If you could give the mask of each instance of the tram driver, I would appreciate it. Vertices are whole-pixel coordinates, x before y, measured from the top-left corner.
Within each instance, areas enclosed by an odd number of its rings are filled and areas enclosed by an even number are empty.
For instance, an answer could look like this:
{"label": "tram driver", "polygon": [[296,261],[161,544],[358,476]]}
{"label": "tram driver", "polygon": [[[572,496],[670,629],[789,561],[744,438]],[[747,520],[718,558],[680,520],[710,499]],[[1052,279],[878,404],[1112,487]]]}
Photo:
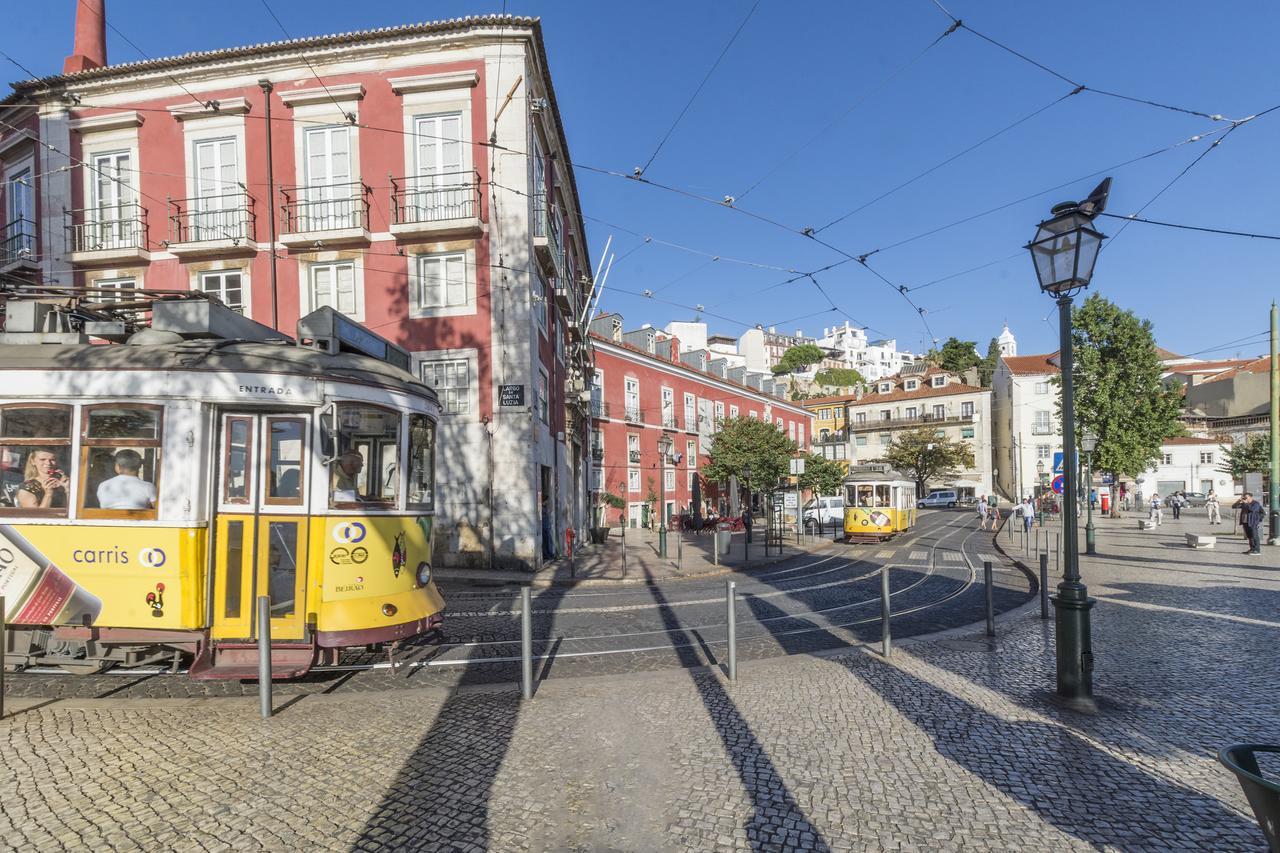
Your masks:
{"label": "tram driver", "polygon": [[143,457],[138,451],[127,448],[116,451],[114,457],[114,476],[101,482],[96,489],[100,509],[131,510],[144,510],[154,508],[157,500],[157,491],[155,485],[142,478]]}
{"label": "tram driver", "polygon": [[333,502],[338,503],[350,503],[362,500],[358,488],[359,477],[363,469],[364,463],[363,455],[355,451],[349,451],[339,456],[335,463],[333,494]]}

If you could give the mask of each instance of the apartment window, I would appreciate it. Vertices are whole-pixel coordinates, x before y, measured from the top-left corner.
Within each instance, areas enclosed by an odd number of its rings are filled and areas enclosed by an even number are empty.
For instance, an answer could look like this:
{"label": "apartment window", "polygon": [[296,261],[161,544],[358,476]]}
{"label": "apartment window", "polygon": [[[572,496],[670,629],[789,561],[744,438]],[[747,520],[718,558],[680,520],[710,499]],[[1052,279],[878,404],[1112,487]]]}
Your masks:
{"label": "apartment window", "polygon": [[1212,464],[1214,460],[1214,454],[1211,452],[1200,452],[1199,457],[1200,464]]}
{"label": "apartment window", "polygon": [[5,190],[7,202],[5,238],[9,245],[3,247],[4,254],[11,259],[18,257],[18,253],[25,249],[29,253],[33,254],[35,250],[34,223],[35,219],[33,181],[31,169],[25,168],[7,177]]}
{"label": "apartment window", "polygon": [[690,495],[692,495],[697,475],[696,470],[689,470],[687,473],[687,487]]}
{"label": "apartment window", "polygon": [[599,492],[604,491],[604,472],[602,468],[593,468],[591,474],[591,483],[590,487],[592,491]]}
{"label": "apartment window", "polygon": [[887,409],[881,411],[881,420],[886,421],[891,420],[892,416],[892,411]]}
{"label": "apartment window", "polygon": [[692,393],[685,393],[683,397],[684,421],[684,428],[691,431],[696,428],[695,397]]}
{"label": "apartment window", "polygon": [[1049,392],[1049,382],[1037,382],[1034,387],[1035,393],[1039,395],[1046,394]]}
{"label": "apartment window", "polygon": [[134,291],[138,289],[137,279],[132,277],[124,277],[122,278],[98,279],[92,282],[92,286],[101,289],[95,294],[99,302],[118,302],[126,298],[126,291]]}
{"label": "apartment window", "polygon": [[243,271],[229,271],[203,272],[198,279],[199,290],[217,297],[227,308],[244,315]]}
{"label": "apartment window", "polygon": [[355,227],[363,223],[359,215],[363,213],[359,195],[350,184],[354,180],[351,159],[349,125],[307,129],[304,134],[306,187],[295,227],[303,231],[325,230]]}
{"label": "apartment window", "polygon": [[918,389],[919,384],[917,380],[907,380],[904,386],[906,391],[914,391]]}
{"label": "apartment window", "polygon": [[889,433],[881,433],[879,437],[880,439],[880,444],[886,446],[892,443],[892,435]]}
{"label": "apartment window", "polygon": [[625,378],[625,416],[628,421],[636,422],[640,422],[639,381],[634,378]]}
{"label": "apartment window", "polygon": [[134,192],[130,184],[132,175],[131,155],[127,150],[97,154],[92,157],[92,169],[94,177],[92,188],[94,214],[98,223],[109,223],[132,219],[132,211],[127,209],[134,203]]}
{"label": "apartment window", "polygon": [[914,406],[910,406],[905,409],[904,417],[908,419],[912,419],[917,417],[920,411]]}
{"label": "apartment window", "polygon": [[242,214],[244,198],[240,190],[236,139],[232,138],[197,141],[192,148],[195,171],[194,187],[196,198],[190,214],[188,239],[196,241],[246,236]]}
{"label": "apartment window", "polygon": [[664,427],[675,428],[674,400],[674,393],[673,389],[666,387],[661,388],[662,404],[662,423]]}
{"label": "apartment window", "polygon": [[416,172],[412,197],[406,200],[410,208],[409,215],[416,216],[416,221],[437,221],[475,216],[472,177],[463,174],[466,151],[463,142],[463,121],[461,112],[419,117],[415,119],[415,150]]}
{"label": "apartment window", "polygon": [[829,420],[831,417],[831,409],[820,409],[818,412],[819,419],[824,420]]}
{"label": "apartment window", "polygon": [[686,445],[686,463],[690,469],[696,469],[697,465],[697,441],[689,440]]}
{"label": "apartment window", "polygon": [[1052,449],[1051,445],[1045,444],[1038,444],[1036,447],[1036,456],[1037,460],[1049,460],[1052,456]]}
{"label": "apartment window", "polygon": [[966,427],[961,429],[961,438],[969,439],[973,439],[975,436],[975,429],[971,427]]}
{"label": "apartment window", "polygon": [[1169,466],[1173,465],[1173,453],[1163,453],[1162,456],[1162,460],[1164,465]]}
{"label": "apartment window", "polygon": [[736,405],[729,405],[729,415],[730,419],[737,419],[739,416],[739,407]]}
{"label": "apartment window", "polygon": [[758,420],[758,412],[754,410],[749,410],[749,417],[754,420]]}
{"label": "apartment window", "polygon": [[946,414],[945,405],[935,405],[933,408],[933,417],[939,419],[945,418]]}
{"label": "apartment window", "polygon": [[1034,413],[1033,428],[1033,432],[1037,434],[1049,434],[1052,430],[1051,412],[1044,410],[1039,410]]}
{"label": "apartment window", "polygon": [[669,493],[675,492],[675,470],[672,468],[665,468],[663,473],[664,475],[664,490]]}
{"label": "apartment window", "polygon": [[867,436],[861,435],[855,437],[855,446],[860,447],[864,447],[868,446],[868,440]]}
{"label": "apartment window", "polygon": [[855,424],[865,424],[867,420],[867,412],[859,412],[855,414]]}
{"label": "apartment window", "polygon": [[796,426],[795,422],[788,422],[788,436],[790,440],[794,442],[796,439]]}
{"label": "apartment window", "polygon": [[972,417],[974,414],[974,402],[962,402],[960,408],[960,413],[962,417]]}
{"label": "apartment window", "polygon": [[882,393],[889,393],[892,389],[892,383],[882,383],[879,387],[879,391]]}
{"label": "apartment window", "polygon": [[936,376],[932,378],[932,387],[937,388],[944,387],[947,383],[947,377],[944,375],[940,376]]}
{"label": "apartment window", "polygon": [[637,493],[641,491],[641,472],[637,469],[628,469],[628,491]]}
{"label": "apartment window", "polygon": [[548,305],[546,296],[547,288],[542,272],[538,269],[532,277],[532,288],[531,309],[540,330],[545,334],[547,325]]}
{"label": "apartment window", "polygon": [[725,415],[725,403],[718,401],[714,403],[715,421],[716,426],[718,427],[723,423]]}
{"label": "apartment window", "polygon": [[797,443],[802,450],[805,446],[805,428],[803,423],[797,424]]}
{"label": "apartment window", "polygon": [[[425,309],[464,307],[468,304],[468,291],[465,253],[421,256],[417,259],[418,297],[419,307]],[[545,330],[545,317],[541,322]]]}
{"label": "apartment window", "polygon": [[310,298],[310,309],[314,310],[324,306],[328,306],[339,312],[354,317],[360,313],[355,284],[355,272],[353,263],[336,263],[334,264],[314,264],[309,267]]}
{"label": "apartment window", "polygon": [[549,423],[549,378],[546,370],[540,369],[538,378],[537,395],[538,414],[540,419],[545,423]]}
{"label": "apartment window", "polygon": [[469,366],[466,359],[452,359],[448,360],[424,361],[421,368],[423,381],[436,391],[440,402],[442,414],[465,414],[470,412],[470,401]]}

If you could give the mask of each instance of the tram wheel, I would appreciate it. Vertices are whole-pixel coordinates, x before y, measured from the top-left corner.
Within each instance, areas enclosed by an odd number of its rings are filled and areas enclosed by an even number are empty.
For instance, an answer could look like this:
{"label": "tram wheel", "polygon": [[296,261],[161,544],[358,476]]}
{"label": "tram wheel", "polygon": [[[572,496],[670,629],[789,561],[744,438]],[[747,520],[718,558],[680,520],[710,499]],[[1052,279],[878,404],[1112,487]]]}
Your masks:
{"label": "tram wheel", "polygon": [[107,669],[111,665],[110,661],[91,660],[89,661],[74,663],[64,663],[58,664],[59,668],[71,675],[84,676],[99,674]]}

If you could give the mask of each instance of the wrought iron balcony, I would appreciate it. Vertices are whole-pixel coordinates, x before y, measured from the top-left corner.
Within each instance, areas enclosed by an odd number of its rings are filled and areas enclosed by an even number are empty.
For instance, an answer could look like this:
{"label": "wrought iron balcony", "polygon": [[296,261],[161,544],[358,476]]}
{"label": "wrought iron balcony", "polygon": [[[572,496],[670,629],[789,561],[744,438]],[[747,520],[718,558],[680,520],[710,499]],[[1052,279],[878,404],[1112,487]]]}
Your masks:
{"label": "wrought iron balcony", "polygon": [[604,450],[603,446],[597,445],[593,445],[591,448],[591,455],[593,460],[602,460],[604,457]]}
{"label": "wrought iron balcony", "polygon": [[90,208],[64,212],[70,248],[69,260],[76,264],[91,264],[149,260],[146,209],[135,203],[103,208]]}
{"label": "wrought iron balcony", "polygon": [[256,253],[254,201],[248,193],[238,192],[226,194],[168,201],[170,229],[169,251],[182,258]]}
{"label": "wrought iron balcony", "polygon": [[662,425],[664,429],[673,430],[677,430],[677,420],[675,414],[672,412],[663,412],[662,419]]}
{"label": "wrought iron balcony", "polygon": [[545,199],[540,211],[535,198],[534,229],[534,246],[536,255],[550,270],[552,276],[558,279],[564,277],[567,268],[559,205],[552,203],[546,204]]}
{"label": "wrought iron balcony", "polygon": [[332,246],[368,245],[370,238],[368,227],[368,216],[370,188],[361,182],[315,185],[284,188],[281,192],[284,198],[280,242],[290,248],[311,248],[317,245]]}
{"label": "wrought iron balcony", "polygon": [[842,429],[831,431],[822,431],[816,436],[812,437],[812,444],[837,444],[846,442],[848,439],[848,433]]}
{"label": "wrought iron balcony", "polygon": [[951,415],[940,417],[929,415],[924,415],[912,417],[898,417],[886,419],[870,419],[866,421],[856,421],[848,426],[848,430],[852,432],[872,432],[907,427],[929,425],[941,425],[970,423],[975,420],[974,414],[968,415]]}
{"label": "wrought iron balcony", "polygon": [[1031,435],[1051,435],[1056,434],[1057,430],[1053,424],[1034,424],[1031,428]]}
{"label": "wrought iron balcony", "polygon": [[393,234],[403,237],[414,237],[441,234],[475,234],[481,231],[480,211],[481,205],[480,175],[474,171],[457,172],[403,177],[390,177],[392,222],[390,228]]}
{"label": "wrought iron balcony", "polygon": [[0,231],[0,268],[8,269],[25,264],[35,267],[36,245],[36,227],[33,221],[22,218],[8,222]]}
{"label": "wrought iron balcony", "polygon": [[637,405],[636,407],[628,406],[625,409],[625,419],[627,422],[640,424],[643,423],[640,409]]}
{"label": "wrought iron balcony", "polygon": [[608,403],[602,399],[594,398],[591,401],[591,417],[603,419],[610,417],[610,408]]}
{"label": "wrought iron balcony", "polygon": [[641,451],[637,450],[630,450],[628,453],[628,458],[630,463],[641,463]]}

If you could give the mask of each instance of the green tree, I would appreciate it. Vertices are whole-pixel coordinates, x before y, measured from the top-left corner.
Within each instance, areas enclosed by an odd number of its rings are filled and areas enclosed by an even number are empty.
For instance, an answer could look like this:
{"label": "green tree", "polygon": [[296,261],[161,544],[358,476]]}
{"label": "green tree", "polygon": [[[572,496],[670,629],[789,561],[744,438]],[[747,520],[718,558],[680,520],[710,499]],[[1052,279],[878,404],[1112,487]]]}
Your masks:
{"label": "green tree", "polygon": [[772,372],[777,375],[799,372],[823,360],[827,355],[826,351],[813,344],[802,344],[791,347],[784,352],[777,364],[772,367]]}
{"label": "green tree", "polygon": [[1159,459],[1163,440],[1183,433],[1179,417],[1182,406],[1181,396],[1165,387],[1161,379],[1162,366],[1150,324],[1095,293],[1073,311],[1073,347],[1077,440],[1087,431],[1097,436],[1098,444],[1092,458],[1094,470],[1120,477],[1137,477]]}
{"label": "green tree", "polygon": [[851,368],[830,368],[816,372],[814,381],[816,385],[825,386],[847,387],[865,382],[864,378],[858,370]]}
{"label": "green tree", "polygon": [[1221,463],[1219,470],[1230,474],[1235,480],[1242,480],[1247,473],[1259,472],[1266,473],[1270,465],[1270,444],[1269,437],[1263,434],[1255,434],[1247,437],[1245,442],[1221,447]]}
{"label": "green tree", "polygon": [[931,360],[946,371],[960,373],[978,364],[981,360],[976,350],[976,341],[962,341],[953,336],[945,341],[940,350],[931,350]]}
{"label": "green tree", "polygon": [[710,480],[727,481],[732,475],[743,481],[742,471],[749,466],[751,473],[749,481],[753,488],[769,490],[784,476],[789,473],[789,461],[797,451],[796,443],[790,439],[772,423],[754,418],[726,418],[714,436],[708,462],[703,466],[702,473]]}
{"label": "green tree", "polygon": [[961,469],[974,467],[975,459],[971,446],[959,440],[953,440],[941,435],[936,427],[921,427],[900,432],[894,439],[881,460],[914,479],[917,485],[917,496],[923,496],[928,481],[943,481],[957,477]]}
{"label": "green tree", "polygon": [[993,337],[989,343],[986,355],[979,364],[979,370],[980,386],[985,387],[992,387],[994,373],[999,363],[1000,355],[1000,347],[997,339]]}
{"label": "green tree", "polygon": [[802,489],[810,490],[814,495],[834,495],[839,493],[846,470],[843,464],[818,454],[808,454],[805,458],[805,471],[799,477],[799,484]]}

